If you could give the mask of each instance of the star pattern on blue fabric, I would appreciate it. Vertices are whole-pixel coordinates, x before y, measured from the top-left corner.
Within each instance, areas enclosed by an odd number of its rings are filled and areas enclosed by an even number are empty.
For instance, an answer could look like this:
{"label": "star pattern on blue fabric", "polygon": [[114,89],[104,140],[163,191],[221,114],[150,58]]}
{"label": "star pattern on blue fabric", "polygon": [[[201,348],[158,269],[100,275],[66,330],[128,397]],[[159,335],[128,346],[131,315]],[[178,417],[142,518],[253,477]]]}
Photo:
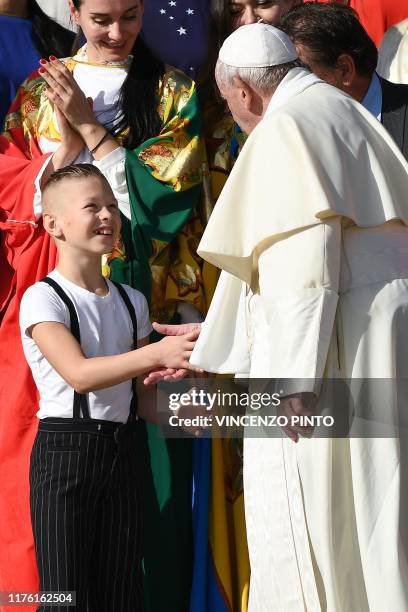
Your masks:
{"label": "star pattern on blue fabric", "polygon": [[[183,25],[179,25],[179,27],[176,31],[178,32],[179,36],[187,35],[189,33],[188,32],[187,28],[183,27]],[[184,12],[188,15],[193,16],[195,12],[191,7],[187,7]],[[167,3],[171,8],[177,7],[177,3],[176,0],[171,0]],[[166,9],[162,7],[159,11],[161,15],[167,15],[167,11]],[[172,22],[175,18],[176,17],[174,15],[169,15],[168,17]],[[173,10],[177,11],[177,8]]]}
{"label": "star pattern on blue fabric", "polygon": [[167,64],[181,69],[194,79],[197,75],[198,68],[204,62],[207,55],[207,44],[208,38],[207,31],[209,20],[209,0],[149,0],[145,5],[143,32],[143,37],[155,54]]}

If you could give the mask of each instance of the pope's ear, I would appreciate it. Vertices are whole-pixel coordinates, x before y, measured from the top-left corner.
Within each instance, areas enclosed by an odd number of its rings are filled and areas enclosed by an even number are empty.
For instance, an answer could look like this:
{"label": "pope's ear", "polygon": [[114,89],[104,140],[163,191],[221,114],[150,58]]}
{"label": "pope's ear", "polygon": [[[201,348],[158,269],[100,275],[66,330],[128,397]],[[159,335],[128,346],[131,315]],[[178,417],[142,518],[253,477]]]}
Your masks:
{"label": "pope's ear", "polygon": [[253,91],[251,87],[244,81],[240,77],[236,76],[233,79],[234,86],[238,91],[239,97],[244,106],[248,109],[251,105],[253,97]]}

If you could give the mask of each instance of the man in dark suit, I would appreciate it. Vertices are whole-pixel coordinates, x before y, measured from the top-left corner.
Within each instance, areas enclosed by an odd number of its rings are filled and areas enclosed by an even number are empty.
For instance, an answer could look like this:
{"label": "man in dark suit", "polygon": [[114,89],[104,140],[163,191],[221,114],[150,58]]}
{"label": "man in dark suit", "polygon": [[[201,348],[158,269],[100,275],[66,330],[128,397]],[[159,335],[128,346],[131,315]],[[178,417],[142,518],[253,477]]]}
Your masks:
{"label": "man in dark suit", "polygon": [[408,161],[408,85],[395,84],[380,77],[375,72],[378,56],[377,48],[361,24],[355,12],[347,6],[333,2],[329,3],[309,2],[296,7],[284,16],[280,26],[289,36],[296,46],[300,59],[319,77],[344,91],[360,102],[381,121]]}

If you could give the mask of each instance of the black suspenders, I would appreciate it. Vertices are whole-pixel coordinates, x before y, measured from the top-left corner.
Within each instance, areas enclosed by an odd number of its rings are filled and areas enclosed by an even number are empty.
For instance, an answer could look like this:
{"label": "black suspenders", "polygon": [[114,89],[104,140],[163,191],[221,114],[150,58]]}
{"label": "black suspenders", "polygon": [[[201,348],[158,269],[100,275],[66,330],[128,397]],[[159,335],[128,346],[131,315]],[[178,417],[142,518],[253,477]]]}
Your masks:
{"label": "black suspenders", "polygon": [[[133,333],[133,348],[137,350],[137,319],[135,310],[133,305],[126,291],[123,286],[119,283],[115,281],[111,281],[115,286],[123,300],[124,303],[127,308],[132,323]],[[132,398],[130,406],[129,417],[128,422],[133,422],[138,419],[137,414],[138,399],[137,390],[137,379],[133,377],[132,382]]]}
{"label": "black suspenders", "polygon": [[[58,283],[53,279],[49,277],[44,277],[40,282],[46,283],[51,286],[68,308],[70,316],[70,329],[72,334],[79,343],[81,344],[79,323],[76,311],[72,301]],[[132,323],[133,333],[133,348],[137,349],[137,320],[134,307],[126,291],[121,284],[111,281],[115,286],[119,293],[128,311]],[[77,393],[74,389],[73,414],[73,419],[80,419],[82,414],[82,418],[86,419],[90,419],[88,401],[86,395]],[[132,389],[133,393],[131,402],[128,422],[133,422],[137,420],[137,392],[136,377],[132,381]]]}

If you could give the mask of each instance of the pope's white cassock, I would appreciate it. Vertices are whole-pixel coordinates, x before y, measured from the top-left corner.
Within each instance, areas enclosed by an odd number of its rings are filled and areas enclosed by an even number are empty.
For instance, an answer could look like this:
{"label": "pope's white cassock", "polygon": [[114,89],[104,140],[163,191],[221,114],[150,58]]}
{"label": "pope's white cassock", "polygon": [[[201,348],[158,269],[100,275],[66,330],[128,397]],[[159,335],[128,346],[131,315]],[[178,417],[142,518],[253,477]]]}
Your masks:
{"label": "pope's white cassock", "polygon": [[[408,168],[397,147],[379,123],[359,103],[300,68],[295,68],[281,81],[260,124],[252,131],[217,203],[198,250],[200,256],[224,270],[191,362],[213,372],[248,373],[253,378],[304,378],[313,381],[322,377],[385,377],[408,376]],[[401,442],[398,438],[302,439],[296,444],[284,437],[276,439],[245,438],[244,454],[244,482],[247,530],[251,567],[250,612],[407,612],[408,606],[407,473],[401,458]],[[385,402],[381,407],[386,412],[393,408]]]}

